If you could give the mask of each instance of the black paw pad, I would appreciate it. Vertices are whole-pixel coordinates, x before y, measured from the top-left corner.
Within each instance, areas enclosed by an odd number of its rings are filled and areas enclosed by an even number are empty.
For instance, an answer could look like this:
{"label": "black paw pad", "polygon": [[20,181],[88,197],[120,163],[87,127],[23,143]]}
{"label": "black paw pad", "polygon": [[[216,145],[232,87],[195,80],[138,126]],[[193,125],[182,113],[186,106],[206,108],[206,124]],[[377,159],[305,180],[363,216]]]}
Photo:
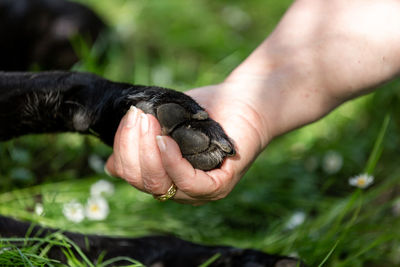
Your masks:
{"label": "black paw pad", "polygon": [[174,128],[180,124],[181,124],[190,119],[191,115],[190,113],[186,111],[183,107],[177,104],[173,103],[169,103],[167,104],[163,104],[157,108],[157,117],[161,125],[162,125],[164,134],[170,134],[170,132],[175,129]]}
{"label": "black paw pad", "polygon": [[180,104],[172,103],[165,103],[158,106],[155,110],[156,115],[161,125],[163,134],[170,135],[178,144],[182,153],[183,157],[187,159],[192,165],[195,168],[203,170],[210,170],[218,167],[226,156],[234,155],[235,153],[233,145],[218,123],[208,118],[207,112],[198,108],[197,111],[189,111]]}
{"label": "black paw pad", "polygon": [[207,171],[207,170],[211,170],[217,167],[221,164],[223,160],[226,155],[219,150],[214,147],[202,153],[201,153],[190,155],[184,155],[184,159],[185,158],[190,162],[193,167],[199,169]]}
{"label": "black paw pad", "polygon": [[184,126],[180,127],[174,131],[171,136],[178,144],[180,148],[183,155],[188,155],[203,152],[209,148],[210,144],[210,140],[208,136],[201,132],[193,129],[189,126]]}

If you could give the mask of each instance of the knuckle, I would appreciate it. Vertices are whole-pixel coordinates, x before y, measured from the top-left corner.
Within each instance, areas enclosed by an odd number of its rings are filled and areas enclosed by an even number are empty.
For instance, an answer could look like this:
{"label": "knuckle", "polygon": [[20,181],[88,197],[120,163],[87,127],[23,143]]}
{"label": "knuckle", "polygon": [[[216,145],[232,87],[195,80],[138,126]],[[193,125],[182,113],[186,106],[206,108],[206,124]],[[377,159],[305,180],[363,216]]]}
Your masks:
{"label": "knuckle", "polygon": [[229,195],[230,192],[222,182],[218,182],[218,183],[213,191],[210,195],[210,199],[214,201],[217,200],[219,200],[225,198]]}
{"label": "knuckle", "polygon": [[202,198],[207,197],[207,199],[209,199],[213,200],[214,198],[218,199],[226,197],[228,194],[224,189],[225,187],[223,182],[217,179],[213,179],[211,184],[207,189],[199,187],[192,183],[187,182],[179,184],[179,189],[184,192],[188,195],[195,198]]}
{"label": "knuckle", "polygon": [[123,179],[133,186],[136,187],[138,187],[141,183],[140,184],[141,180],[140,173],[138,176],[138,173],[134,170],[129,170],[121,166],[115,167],[116,173],[118,177]]}
{"label": "knuckle", "polygon": [[150,178],[143,179],[143,183],[145,190],[151,193],[156,194],[164,194],[163,189],[164,185],[162,182],[162,178],[152,177]]}
{"label": "knuckle", "polygon": [[140,178],[138,177],[132,176],[130,177],[124,178],[128,183],[136,188],[140,189]]}
{"label": "knuckle", "polygon": [[124,176],[122,176],[122,178],[132,185],[136,187],[140,187],[138,186],[142,184],[141,182],[141,179],[140,172],[135,171],[137,170],[132,170],[128,171],[128,170],[124,172]]}
{"label": "knuckle", "polygon": [[123,176],[124,178],[124,171],[123,167],[119,164],[115,164],[114,169],[115,169],[115,173],[117,176],[122,178]]}
{"label": "knuckle", "polygon": [[125,138],[126,135],[123,135],[128,133],[130,129],[126,128],[124,128],[124,131],[126,132],[121,133],[121,137],[119,141],[119,146],[121,150],[125,149],[125,148],[129,147],[129,145],[131,141],[129,138]]}
{"label": "knuckle", "polygon": [[219,179],[212,179],[213,184],[212,187],[212,191],[209,193],[212,195],[220,195],[223,190],[224,186],[223,182]]}
{"label": "knuckle", "polygon": [[194,197],[195,196],[199,195],[201,192],[198,191],[200,190],[196,190],[196,187],[189,183],[185,183],[187,182],[179,184],[179,189],[184,192],[190,196]]}

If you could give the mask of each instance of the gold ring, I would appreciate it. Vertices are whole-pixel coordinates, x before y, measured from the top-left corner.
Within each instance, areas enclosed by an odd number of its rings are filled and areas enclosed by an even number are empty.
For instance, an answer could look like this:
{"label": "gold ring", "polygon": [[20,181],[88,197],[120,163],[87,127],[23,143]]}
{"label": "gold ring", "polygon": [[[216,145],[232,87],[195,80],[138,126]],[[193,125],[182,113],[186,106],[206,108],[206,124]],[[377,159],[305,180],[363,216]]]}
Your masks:
{"label": "gold ring", "polygon": [[177,188],[175,184],[172,184],[168,190],[166,194],[160,195],[159,196],[153,195],[154,198],[161,202],[164,202],[174,197],[177,191]]}

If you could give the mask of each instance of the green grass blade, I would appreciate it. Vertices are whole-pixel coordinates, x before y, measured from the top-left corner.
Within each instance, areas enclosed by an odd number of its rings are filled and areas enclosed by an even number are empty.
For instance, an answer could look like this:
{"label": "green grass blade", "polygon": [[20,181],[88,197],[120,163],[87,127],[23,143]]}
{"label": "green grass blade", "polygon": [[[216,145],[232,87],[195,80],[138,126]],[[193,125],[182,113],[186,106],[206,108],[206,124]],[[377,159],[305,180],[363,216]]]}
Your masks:
{"label": "green grass blade", "polygon": [[[34,267],[30,261],[22,251],[18,248],[16,248],[16,249],[21,257],[21,258],[25,264],[26,261],[27,265],[28,263],[30,267]],[[23,265],[27,266],[26,264]]]}
{"label": "green grass blade", "polygon": [[122,257],[116,257],[103,262],[103,263],[97,265],[97,267],[104,267],[112,265],[117,262],[120,261],[128,261],[132,263],[133,263],[133,265],[129,265],[127,266],[136,267],[145,267],[145,265],[144,265],[138,261],[130,258],[128,257],[124,257],[120,256]]}
{"label": "green grass blade", "polygon": [[221,255],[222,254],[218,253],[214,255],[202,264],[198,266],[201,267],[206,267],[208,266],[217,260]]}
{"label": "green grass blade", "polygon": [[61,239],[64,240],[72,246],[81,258],[82,258],[83,262],[87,264],[87,266],[94,267],[95,267],[92,263],[86,256],[83,251],[82,251],[78,245],[77,245],[71,240],[67,237],[59,233]]}
{"label": "green grass blade", "polygon": [[377,163],[382,153],[383,149],[383,141],[389,125],[391,118],[390,114],[387,114],[384,119],[380,130],[372,151],[366,165],[364,172],[369,174],[373,174],[374,171]]}
{"label": "green grass blade", "polygon": [[326,256],[318,266],[318,267],[322,267],[327,261],[332,254],[336,248],[340,241],[340,240],[341,239],[337,240],[333,247],[331,249]]}

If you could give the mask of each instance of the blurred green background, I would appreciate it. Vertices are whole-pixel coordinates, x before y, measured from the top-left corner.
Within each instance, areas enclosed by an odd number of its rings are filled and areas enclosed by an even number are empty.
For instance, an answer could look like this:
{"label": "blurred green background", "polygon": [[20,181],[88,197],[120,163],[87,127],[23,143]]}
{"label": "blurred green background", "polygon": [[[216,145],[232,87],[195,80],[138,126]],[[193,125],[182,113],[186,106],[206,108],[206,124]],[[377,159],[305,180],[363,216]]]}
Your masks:
{"label": "blurred green background", "polygon": [[[241,181],[226,199],[200,207],[184,206],[171,202],[159,203],[150,196],[138,192],[122,181],[107,177],[103,172],[103,164],[112,150],[94,138],[72,134],[28,136],[0,144],[0,213],[34,221],[50,226],[79,232],[131,236],[140,236],[157,233],[170,233],[191,241],[209,244],[221,244],[259,249],[269,253],[277,253],[299,257],[312,267],[322,263],[326,266],[400,266],[400,222],[399,185],[400,180],[399,147],[399,103],[400,93],[398,81],[393,81],[375,93],[345,104],[320,121],[274,140],[256,161]],[[109,79],[140,84],[153,84],[183,91],[196,87],[221,82],[273,29],[291,2],[256,0],[251,1],[139,0],[79,0],[96,11],[107,23],[112,31],[111,43],[106,49],[106,60],[99,65],[95,55],[104,48],[100,41],[91,52],[82,45],[76,44],[82,59],[73,69],[95,72]],[[62,214],[62,204],[76,198],[84,204],[89,195],[89,186],[99,179],[107,179],[116,185],[116,193],[108,199],[111,211],[106,220],[98,222],[86,221],[79,223],[68,222]],[[350,177],[363,172],[386,113],[393,115],[383,142],[382,156],[374,170],[375,182],[371,187],[361,192],[347,184]],[[38,216],[33,211],[36,201],[44,204],[44,215]]]}

